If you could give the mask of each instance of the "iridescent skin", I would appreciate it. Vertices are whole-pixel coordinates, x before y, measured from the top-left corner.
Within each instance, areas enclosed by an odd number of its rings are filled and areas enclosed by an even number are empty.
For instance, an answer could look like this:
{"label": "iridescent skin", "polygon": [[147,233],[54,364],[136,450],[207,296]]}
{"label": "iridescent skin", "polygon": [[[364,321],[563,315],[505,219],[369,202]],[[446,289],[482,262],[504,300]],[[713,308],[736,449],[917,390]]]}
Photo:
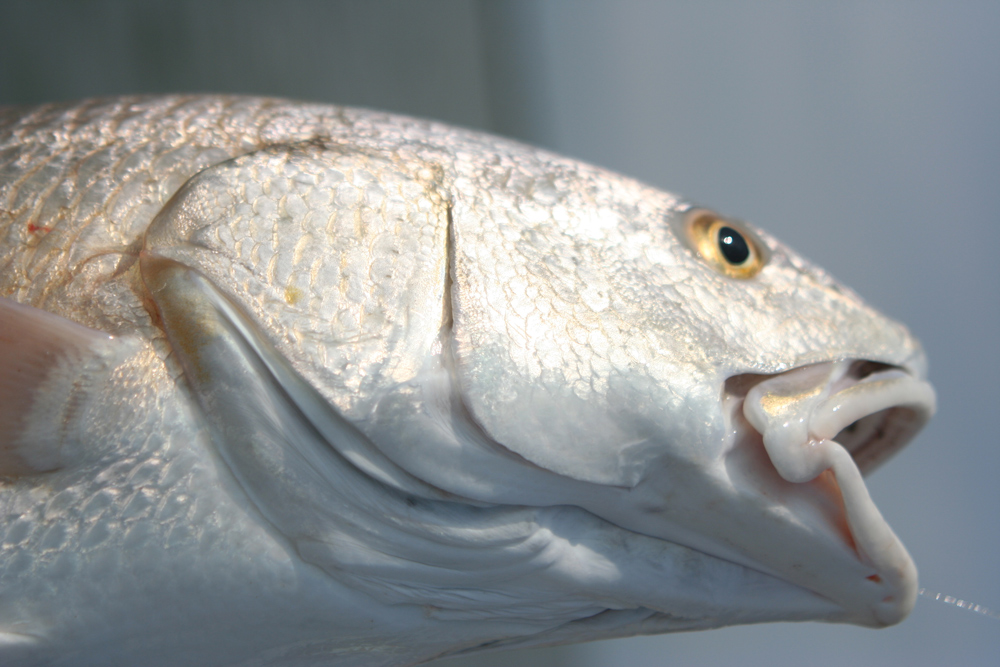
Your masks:
{"label": "iridescent skin", "polygon": [[[42,373],[14,427],[26,470],[0,485],[0,658],[4,664],[165,664],[405,665],[463,650],[556,643],[774,620],[830,620],[878,626],[900,621],[912,607],[917,581],[914,565],[869,500],[850,454],[815,428],[809,396],[845,390],[898,409],[878,452],[898,448],[934,410],[922,350],[909,333],[778,242],[746,226],[767,262],[756,276],[735,279],[707,263],[684,233],[691,204],[621,176],[488,135],[370,111],[248,98],[172,97],[0,111],[0,294],[91,329],[67,329],[64,338],[80,341],[59,368]],[[799,406],[804,442],[776,434],[788,424],[743,402],[754,385],[765,409],[779,395]],[[806,457],[815,445],[828,448],[837,465]],[[855,361],[877,362],[867,384]],[[826,405],[826,430],[845,428]],[[0,315],[16,323],[27,312],[9,308]],[[796,369],[782,385],[761,380]]]}

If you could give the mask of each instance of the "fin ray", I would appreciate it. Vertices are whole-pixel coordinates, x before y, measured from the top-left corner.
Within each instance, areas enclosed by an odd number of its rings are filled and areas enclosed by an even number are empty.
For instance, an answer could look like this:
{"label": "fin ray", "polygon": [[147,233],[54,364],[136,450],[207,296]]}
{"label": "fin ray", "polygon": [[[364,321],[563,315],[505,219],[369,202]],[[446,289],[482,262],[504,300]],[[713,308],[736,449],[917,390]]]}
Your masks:
{"label": "fin ray", "polygon": [[64,444],[66,427],[70,424],[92,376],[95,361],[99,365],[113,345],[114,337],[34,307],[24,305],[0,297],[0,430],[0,476],[19,476],[51,471],[62,467],[65,462]]}

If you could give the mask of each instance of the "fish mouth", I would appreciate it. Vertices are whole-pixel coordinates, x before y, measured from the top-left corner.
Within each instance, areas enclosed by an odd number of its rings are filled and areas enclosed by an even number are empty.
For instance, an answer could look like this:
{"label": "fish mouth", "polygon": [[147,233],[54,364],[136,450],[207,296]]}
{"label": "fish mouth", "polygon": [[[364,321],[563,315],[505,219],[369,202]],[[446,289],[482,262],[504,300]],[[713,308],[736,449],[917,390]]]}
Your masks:
{"label": "fish mouth", "polygon": [[[760,476],[761,466],[755,468],[759,494],[783,500],[780,511],[800,542],[793,550],[801,557],[815,559],[812,569],[802,568],[800,558],[776,557],[775,547],[752,548],[759,562],[768,562],[773,573],[834,600],[847,611],[847,621],[881,627],[902,621],[912,608],[917,594],[917,571],[910,556],[872,501],[862,477],[896,452],[918,432],[935,411],[935,394],[916,365],[907,368],[866,360],[849,359],[803,366],[775,375],[743,374],[727,379],[724,398],[736,438],[735,450],[762,447],[773,469]],[[828,545],[824,554],[818,550],[821,544]],[[842,548],[828,548],[835,542]]]}

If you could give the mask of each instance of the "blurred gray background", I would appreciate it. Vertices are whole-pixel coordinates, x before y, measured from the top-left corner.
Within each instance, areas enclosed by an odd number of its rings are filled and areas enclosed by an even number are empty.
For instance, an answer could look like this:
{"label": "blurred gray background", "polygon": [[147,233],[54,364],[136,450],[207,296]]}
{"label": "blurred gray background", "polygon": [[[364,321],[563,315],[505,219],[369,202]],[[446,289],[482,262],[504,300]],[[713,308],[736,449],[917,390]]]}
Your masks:
{"label": "blurred gray background", "polygon": [[[996,433],[1000,376],[1000,3],[948,2],[477,2],[470,0],[411,2],[42,1],[0,3],[0,105],[136,92],[201,91],[268,94],[402,111],[512,136],[614,169],[753,221],[827,268],[885,312],[908,323],[927,347],[940,404],[939,414],[915,443],[870,479],[871,494],[914,556],[926,587],[1000,609],[1000,439]],[[447,661],[440,665],[572,665],[578,667],[698,665],[896,665],[997,664],[1000,659],[1000,621],[921,599],[909,621],[883,631],[815,624],[782,624],[616,641]]]}

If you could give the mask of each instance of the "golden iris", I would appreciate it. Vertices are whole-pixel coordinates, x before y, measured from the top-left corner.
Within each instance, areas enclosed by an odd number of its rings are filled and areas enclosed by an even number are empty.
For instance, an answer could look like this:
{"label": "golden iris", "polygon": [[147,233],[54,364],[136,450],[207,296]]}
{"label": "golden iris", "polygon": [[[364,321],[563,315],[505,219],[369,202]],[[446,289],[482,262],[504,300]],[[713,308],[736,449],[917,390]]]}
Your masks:
{"label": "golden iris", "polygon": [[723,219],[713,213],[704,210],[692,212],[687,221],[687,232],[694,248],[710,265],[724,275],[735,278],[746,279],[756,275],[763,267],[766,262],[759,243],[751,232],[738,223]]}

